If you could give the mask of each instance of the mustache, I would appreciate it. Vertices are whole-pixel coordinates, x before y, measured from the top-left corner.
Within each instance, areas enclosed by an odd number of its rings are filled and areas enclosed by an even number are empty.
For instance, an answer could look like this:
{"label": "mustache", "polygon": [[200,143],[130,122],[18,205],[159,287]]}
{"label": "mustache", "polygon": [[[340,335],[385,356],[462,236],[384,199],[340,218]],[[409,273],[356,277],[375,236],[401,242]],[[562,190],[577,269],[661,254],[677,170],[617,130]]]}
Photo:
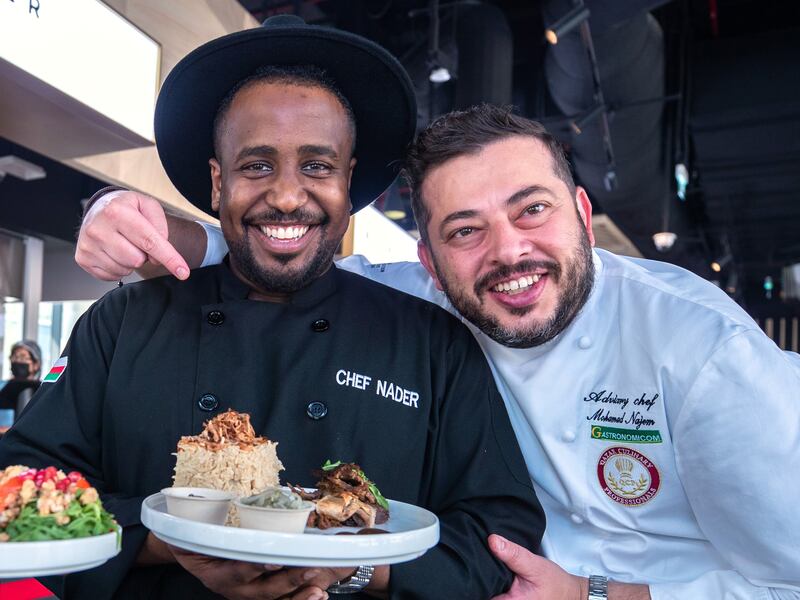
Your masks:
{"label": "mustache", "polygon": [[479,277],[474,286],[474,290],[477,296],[480,296],[484,290],[488,289],[500,282],[508,279],[516,275],[521,275],[539,269],[543,269],[547,270],[549,275],[557,282],[560,278],[562,270],[559,264],[554,261],[544,260],[525,260],[511,265],[503,265]]}
{"label": "mustache", "polygon": [[289,213],[285,213],[275,208],[270,208],[263,210],[257,214],[244,216],[241,223],[246,226],[258,223],[268,222],[277,224],[284,223],[312,225],[324,224],[329,220],[325,213],[318,213],[302,207]]}

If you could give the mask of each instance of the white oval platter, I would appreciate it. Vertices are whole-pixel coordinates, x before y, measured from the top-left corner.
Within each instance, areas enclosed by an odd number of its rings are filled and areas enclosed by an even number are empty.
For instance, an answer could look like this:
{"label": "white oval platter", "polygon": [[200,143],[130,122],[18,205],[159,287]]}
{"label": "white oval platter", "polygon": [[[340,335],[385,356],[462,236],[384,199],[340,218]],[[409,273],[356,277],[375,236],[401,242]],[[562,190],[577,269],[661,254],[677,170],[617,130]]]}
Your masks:
{"label": "white oval platter", "polygon": [[142,523],[164,542],[191,551],[216,557],[253,562],[291,566],[347,566],[392,564],[414,560],[439,542],[439,522],[434,514],[422,508],[410,504],[389,500],[390,518],[387,523],[375,526],[390,533],[363,535],[334,535],[343,531],[356,532],[357,528],[335,528],[320,530],[307,528],[305,533],[289,534],[208,524],[176,517],[167,513],[165,498],[160,492],[144,499],[141,513]]}

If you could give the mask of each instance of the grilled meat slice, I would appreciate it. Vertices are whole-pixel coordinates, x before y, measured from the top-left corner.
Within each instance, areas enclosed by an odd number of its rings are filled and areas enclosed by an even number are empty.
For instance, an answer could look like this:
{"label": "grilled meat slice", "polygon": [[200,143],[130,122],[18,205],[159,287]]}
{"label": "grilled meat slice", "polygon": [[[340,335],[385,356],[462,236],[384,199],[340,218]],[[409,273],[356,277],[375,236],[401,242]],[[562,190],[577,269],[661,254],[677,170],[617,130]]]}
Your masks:
{"label": "grilled meat slice", "polygon": [[307,526],[322,529],[345,526],[370,528],[377,524],[385,523],[389,517],[389,512],[380,506],[370,488],[371,482],[367,479],[359,465],[352,463],[345,463],[333,468],[319,470],[314,473],[319,479],[316,492],[308,492],[299,487],[290,484],[290,488],[304,499],[315,502],[315,509],[309,516]]}
{"label": "grilled meat slice", "polygon": [[336,526],[373,527],[376,521],[377,512],[375,508],[363,502],[353,495],[347,492],[340,492],[336,495],[327,495],[316,501],[316,513],[321,516],[336,521]]}

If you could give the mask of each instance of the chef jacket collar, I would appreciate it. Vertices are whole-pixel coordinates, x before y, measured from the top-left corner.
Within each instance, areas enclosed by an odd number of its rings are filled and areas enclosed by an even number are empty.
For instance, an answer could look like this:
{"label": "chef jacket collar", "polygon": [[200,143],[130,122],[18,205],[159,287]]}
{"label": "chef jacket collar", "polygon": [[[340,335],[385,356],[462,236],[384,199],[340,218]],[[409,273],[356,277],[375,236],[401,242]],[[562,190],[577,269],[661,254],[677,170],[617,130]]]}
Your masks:
{"label": "chef jacket collar", "polygon": [[[307,286],[290,295],[286,304],[294,306],[305,307],[314,306],[334,293],[337,288],[338,270],[333,264],[322,276],[313,281]],[[227,255],[220,266],[221,270],[221,298],[223,302],[246,299],[251,291],[249,285],[237,277],[230,267]]]}

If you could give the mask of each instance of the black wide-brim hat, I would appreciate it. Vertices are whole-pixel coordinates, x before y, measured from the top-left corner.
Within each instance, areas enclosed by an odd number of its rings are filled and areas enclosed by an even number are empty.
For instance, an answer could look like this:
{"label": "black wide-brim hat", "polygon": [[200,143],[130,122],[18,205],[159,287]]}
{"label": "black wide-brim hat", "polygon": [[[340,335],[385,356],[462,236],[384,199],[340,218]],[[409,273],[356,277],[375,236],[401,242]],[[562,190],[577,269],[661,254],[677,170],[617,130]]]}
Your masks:
{"label": "black wide-brim hat", "polygon": [[416,102],[412,84],[404,68],[388,51],[365,38],[339,30],[308,25],[297,16],[282,15],[267,19],[261,27],[230,34],[204,44],[183,58],[168,75],[159,94],[155,111],[155,138],[160,159],[171,181],[184,197],[206,213],[214,214],[211,207],[211,181],[208,160],[214,156],[213,139],[213,120],[221,101],[234,86],[262,66],[289,66],[312,65],[323,69],[351,104],[356,120],[356,166],[352,177],[350,193],[353,213],[377,198],[392,182],[416,127]]}

